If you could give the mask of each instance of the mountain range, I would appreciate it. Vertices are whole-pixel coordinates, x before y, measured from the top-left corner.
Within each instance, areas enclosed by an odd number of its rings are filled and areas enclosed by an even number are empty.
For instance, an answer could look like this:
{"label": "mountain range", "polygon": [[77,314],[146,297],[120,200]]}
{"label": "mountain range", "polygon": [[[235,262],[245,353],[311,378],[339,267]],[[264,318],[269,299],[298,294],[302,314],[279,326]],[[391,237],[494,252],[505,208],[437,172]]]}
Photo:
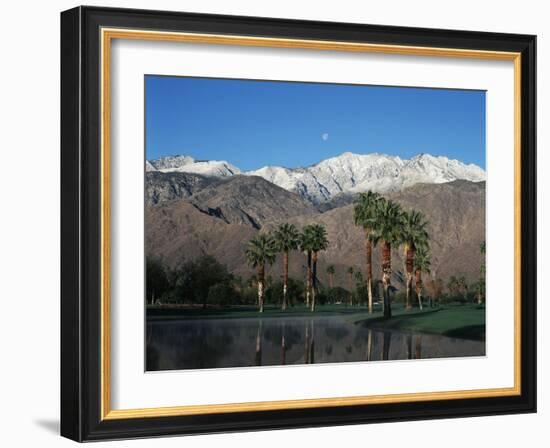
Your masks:
{"label": "mountain range", "polygon": [[[375,154],[364,156],[346,153],[308,168],[289,169],[269,166],[253,172],[243,172],[229,163],[220,161],[197,161],[185,155],[149,161],[151,168],[147,168],[145,191],[146,253],[159,258],[170,268],[205,254],[211,254],[227,266],[230,271],[245,278],[253,274],[245,260],[243,250],[247,242],[260,231],[273,229],[282,222],[292,223],[301,229],[305,224],[320,223],[326,227],[330,243],[328,249],[319,255],[319,271],[322,282],[326,266],[333,264],[336,268],[336,284],[347,285],[346,267],[364,268],[364,235],[362,229],[354,226],[352,201],[355,193],[369,189],[378,189],[382,195],[401,204],[405,210],[415,209],[424,213],[429,223],[433,275],[445,279],[452,275],[465,275],[471,282],[477,278],[482,257],[479,250],[480,243],[485,240],[485,173],[481,168],[456,161],[424,154],[407,160]],[[290,274],[300,279],[304,274],[305,258],[297,252],[291,255]],[[394,285],[402,282],[402,267],[401,250],[394,250]],[[277,279],[281,272],[280,259],[268,272]],[[377,248],[374,255],[374,271],[379,272]],[[284,176],[270,175],[286,169]]]}
{"label": "mountain range", "polygon": [[485,180],[485,171],[477,165],[464,163],[445,157],[420,154],[410,159],[403,159],[399,157],[375,153],[369,154],[357,154],[346,152],[338,156],[327,159],[308,167],[288,168],[277,166],[267,166],[251,171],[243,171],[226,161],[198,161],[189,156],[169,156],[146,161],[146,172],[152,172],[197,174],[210,177],[258,176],[284,189],[296,193],[314,205],[333,200],[336,196],[370,190],[383,193],[398,191],[419,183],[437,184],[460,180],[479,182]]}

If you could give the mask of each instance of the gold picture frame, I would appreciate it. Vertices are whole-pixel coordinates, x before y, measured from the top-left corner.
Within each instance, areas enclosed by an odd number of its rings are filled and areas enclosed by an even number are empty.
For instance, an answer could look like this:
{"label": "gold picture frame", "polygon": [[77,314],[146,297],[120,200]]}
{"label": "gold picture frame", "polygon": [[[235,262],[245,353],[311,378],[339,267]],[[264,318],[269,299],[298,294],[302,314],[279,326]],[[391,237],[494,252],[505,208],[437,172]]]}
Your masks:
{"label": "gold picture frame", "polygon": [[[448,32],[444,38],[432,30],[423,30],[426,42],[408,45],[406,35],[401,42],[394,42],[389,29],[376,30],[376,36],[386,36],[386,42],[369,41],[368,26],[365,25],[365,41],[330,40],[316,37],[303,38],[276,37],[273,27],[287,27],[279,33],[286,35],[289,27],[298,30],[305,24],[271,22],[267,19],[250,19],[253,24],[265,23],[268,36],[250,35],[243,28],[243,34],[217,32],[200,32],[195,29],[175,31],[170,28],[169,20],[181,20],[181,28],[193,28],[193,17],[171,13],[148,13],[143,16],[156,24],[154,29],[148,29],[138,20],[133,27],[133,15],[123,11],[114,12],[100,8],[78,8],[64,13],[64,26],[67,34],[85,33],[77,24],[89,20],[95,33],[91,38],[87,33],[80,38],[94,39],[98,54],[94,56],[99,76],[97,96],[100,119],[97,138],[99,144],[98,189],[99,248],[98,253],[99,292],[98,359],[99,373],[96,384],[99,389],[98,404],[87,410],[87,418],[97,422],[93,429],[89,424],[87,434],[82,433],[83,423],[65,417],[65,435],[79,440],[132,436],[128,426],[144,419],[151,422],[145,434],[164,434],[156,422],[165,418],[183,419],[198,416],[224,415],[273,411],[291,411],[326,408],[328,412],[337,408],[360,407],[363,411],[366,406],[413,403],[419,406],[426,402],[482,399],[523,400],[533,401],[532,390],[524,387],[527,380],[532,381],[532,355],[525,352],[526,341],[525,332],[533,330],[522,327],[522,323],[534,321],[531,308],[526,308],[523,292],[526,265],[522,260],[534,257],[530,245],[527,252],[521,225],[526,215],[531,215],[534,204],[526,196],[525,185],[533,180],[525,178],[525,173],[532,170],[533,161],[524,155],[535,150],[525,131],[531,129],[533,117],[526,112],[532,108],[531,98],[525,91],[534,91],[533,75],[531,71],[533,36],[502,37],[502,49],[491,48],[491,36],[463,35],[458,32]],[[275,401],[133,409],[115,409],[111,408],[110,331],[110,257],[111,235],[110,227],[111,169],[111,44],[118,39],[194,43],[222,46],[226,45],[387,54],[512,61],[514,66],[514,156],[515,160],[514,201],[515,214],[513,251],[514,257],[514,387],[437,392]],[[96,428],[121,421],[121,429],[103,432]],[[65,66],[82,63],[73,58],[83,49],[71,47],[73,54]],[[455,46],[463,42],[471,42],[475,36],[478,48]],[[339,24],[319,24],[318,29],[336,30]],[[210,19],[213,24],[212,28],[223,27],[216,18],[204,16],[204,20]],[[158,29],[162,20],[166,21],[166,29]],[[198,432],[205,427],[198,423],[194,430]],[[347,28],[342,25],[339,30],[344,34]],[[71,357],[66,363],[79,362]],[[67,71],[66,76],[74,76],[73,71]],[[67,127],[74,127],[76,123],[68,123]],[[70,215],[75,210],[68,210],[65,214]],[[80,400],[78,406],[87,407]],[[66,250],[81,250],[72,247]]]}

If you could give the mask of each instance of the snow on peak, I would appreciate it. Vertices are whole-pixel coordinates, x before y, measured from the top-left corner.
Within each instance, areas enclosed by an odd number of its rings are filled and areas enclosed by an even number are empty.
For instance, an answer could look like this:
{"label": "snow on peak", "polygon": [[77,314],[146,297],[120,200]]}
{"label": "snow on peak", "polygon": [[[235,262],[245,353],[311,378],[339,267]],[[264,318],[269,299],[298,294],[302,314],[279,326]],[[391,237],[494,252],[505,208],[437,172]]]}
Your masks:
{"label": "snow on peak", "polygon": [[153,160],[148,161],[151,166],[156,170],[161,171],[171,169],[177,169],[185,165],[191,164],[195,162],[194,158],[190,156],[178,155],[168,156],[163,157]]}
{"label": "snow on peak", "polygon": [[309,167],[291,169],[278,166],[266,166],[253,171],[242,172],[236,167],[225,161],[196,161],[190,156],[172,156],[151,161],[151,165],[157,170],[165,172],[185,172],[222,177],[240,174],[261,177],[285,189],[296,193],[314,203],[324,202],[341,193],[354,193],[370,190],[380,192],[397,191],[418,183],[443,183],[461,179],[476,182],[485,180],[485,171],[477,165],[464,163],[441,156],[433,156],[429,154],[419,154],[407,160],[399,157],[376,153],[360,154],[345,152],[337,156],[329,158]]}
{"label": "snow on peak", "polygon": [[208,161],[197,161],[191,156],[178,155],[176,156],[168,156],[146,162],[146,171],[175,172],[182,172],[200,174],[207,176],[224,177],[235,175],[241,173],[240,169],[225,161],[218,161],[214,160]]}
{"label": "snow on peak", "polygon": [[241,172],[239,168],[225,161],[219,161],[213,160],[211,161],[197,161],[193,163],[187,164],[180,167],[166,170],[162,170],[165,172],[182,172],[199,174],[207,176],[224,177],[240,174]]}
{"label": "snow on peak", "polygon": [[442,183],[462,179],[476,182],[485,180],[485,171],[474,164],[466,165],[461,162],[444,157],[421,154],[407,160],[399,157],[376,153],[364,154],[358,154],[350,152],[344,152],[338,156],[327,159],[307,168],[291,169],[273,166],[264,167],[246,174],[260,176],[281,187],[299,194],[314,203],[319,203],[329,200],[337,194],[363,192],[369,190],[380,192],[397,191],[418,183]]}

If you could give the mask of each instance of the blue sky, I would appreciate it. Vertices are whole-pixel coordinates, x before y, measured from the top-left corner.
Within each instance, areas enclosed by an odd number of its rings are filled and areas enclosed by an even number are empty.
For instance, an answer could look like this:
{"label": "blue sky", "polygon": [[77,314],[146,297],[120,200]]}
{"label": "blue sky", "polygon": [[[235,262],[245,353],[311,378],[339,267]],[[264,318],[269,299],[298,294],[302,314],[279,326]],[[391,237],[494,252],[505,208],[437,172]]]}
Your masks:
{"label": "blue sky", "polygon": [[307,166],[347,151],[363,154],[377,152],[408,158],[420,153],[445,156],[485,167],[485,91],[475,91],[285,82],[153,76],[148,74],[145,79],[146,93],[146,158],[153,159],[167,155],[182,154],[203,160],[226,160],[244,170],[254,169],[267,165],[277,165],[289,167]]}

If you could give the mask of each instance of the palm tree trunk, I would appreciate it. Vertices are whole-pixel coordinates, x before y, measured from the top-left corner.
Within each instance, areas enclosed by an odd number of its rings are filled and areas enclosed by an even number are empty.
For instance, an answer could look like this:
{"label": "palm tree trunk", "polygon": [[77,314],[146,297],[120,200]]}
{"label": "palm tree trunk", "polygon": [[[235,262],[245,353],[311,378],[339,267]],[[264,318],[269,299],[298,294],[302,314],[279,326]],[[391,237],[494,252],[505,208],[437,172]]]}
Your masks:
{"label": "palm tree trunk", "polygon": [[311,311],[315,311],[315,302],[317,286],[317,260],[318,254],[317,252],[313,252],[313,258],[312,289],[312,298]]}
{"label": "palm tree trunk", "polygon": [[307,260],[306,291],[306,305],[309,309],[310,303],[311,281],[312,280],[311,259],[311,251],[307,251]]}
{"label": "palm tree trunk", "polygon": [[391,274],[392,273],[391,266],[391,244],[385,241],[384,241],[382,245],[382,278],[383,286],[384,294],[383,292],[384,308],[384,319],[390,319],[392,316],[390,298]]}
{"label": "palm tree trunk", "polygon": [[406,250],[406,309],[412,309],[411,298],[412,291],[413,269],[415,251],[413,245],[407,245]]}
{"label": "palm tree trunk", "polygon": [[262,264],[258,266],[258,298],[259,312],[263,314],[264,302],[264,279],[265,273],[263,264]]}
{"label": "palm tree trunk", "polygon": [[422,282],[421,271],[417,269],[415,275],[416,273],[416,280],[415,278],[416,288],[416,292],[419,304],[420,310],[422,310],[422,289],[423,285]]}
{"label": "palm tree trunk", "polygon": [[287,298],[288,276],[289,255],[288,251],[285,251],[283,257],[283,293],[282,310],[286,310],[287,306]]}
{"label": "palm tree trunk", "polygon": [[369,237],[369,232],[367,232],[366,237],[366,266],[367,284],[368,306],[368,310],[369,314],[373,314],[373,307],[372,284],[372,243]]}

